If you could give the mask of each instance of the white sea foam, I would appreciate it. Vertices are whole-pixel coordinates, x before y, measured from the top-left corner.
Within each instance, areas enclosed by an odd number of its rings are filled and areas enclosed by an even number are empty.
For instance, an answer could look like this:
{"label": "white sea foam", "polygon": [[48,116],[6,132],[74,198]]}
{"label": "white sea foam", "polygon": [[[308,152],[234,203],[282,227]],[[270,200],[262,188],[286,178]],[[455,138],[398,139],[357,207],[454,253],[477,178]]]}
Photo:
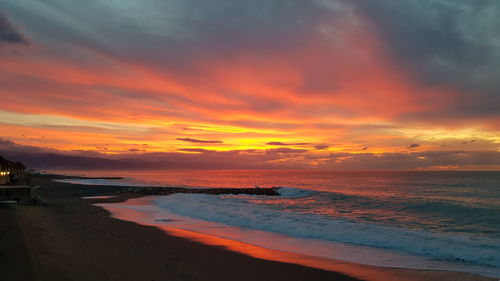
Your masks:
{"label": "white sea foam", "polygon": [[[160,206],[164,204],[171,204],[172,201],[166,201],[167,197],[176,199],[173,201],[183,200],[186,195],[194,200],[186,200],[185,204],[192,204],[192,210],[198,209],[201,213],[207,208],[199,208],[195,201],[199,201],[199,195],[183,194],[183,196],[170,196],[165,197],[153,196],[145,198],[133,199],[128,202],[111,204],[94,204],[109,210],[114,218],[129,220],[146,225],[155,225],[165,230],[172,229],[183,229],[250,244],[270,249],[293,252],[304,255],[303,259],[308,259],[308,256],[344,260],[364,264],[388,267],[446,270],[454,270],[475,273],[493,277],[500,277],[500,272],[499,268],[481,266],[460,262],[453,262],[438,260],[423,256],[411,255],[403,252],[351,244],[334,242],[318,239],[308,239],[245,227],[232,226],[228,224],[195,218],[190,216],[184,216]],[[223,198],[240,198],[243,196],[236,196],[230,195]],[[249,216],[255,216],[255,210],[248,210],[248,213],[254,213]],[[409,240],[407,247],[415,246]],[[329,270],[329,266],[323,267],[318,267]],[[240,210],[240,215],[246,212]],[[213,198],[217,196],[206,195]],[[215,205],[212,209],[218,209]],[[370,233],[365,233],[370,237]],[[251,221],[246,223],[250,225]]]}
{"label": "white sea foam", "polygon": [[278,190],[278,192],[281,196],[289,198],[297,198],[309,196],[313,194],[318,193],[318,191],[311,190],[298,188],[288,187],[280,187]]}
{"label": "white sea foam", "polygon": [[170,196],[162,197],[155,200],[156,204],[161,208],[180,215],[240,227],[282,234],[293,237],[318,239],[328,241],[353,244],[392,250],[439,260],[460,263],[468,263],[491,267],[500,268],[500,240],[484,238],[479,239],[466,235],[435,233],[424,231],[406,229],[365,222],[356,222],[307,213],[296,213],[283,209],[277,209],[270,206],[253,204],[251,196],[219,196],[199,194],[175,194]]}

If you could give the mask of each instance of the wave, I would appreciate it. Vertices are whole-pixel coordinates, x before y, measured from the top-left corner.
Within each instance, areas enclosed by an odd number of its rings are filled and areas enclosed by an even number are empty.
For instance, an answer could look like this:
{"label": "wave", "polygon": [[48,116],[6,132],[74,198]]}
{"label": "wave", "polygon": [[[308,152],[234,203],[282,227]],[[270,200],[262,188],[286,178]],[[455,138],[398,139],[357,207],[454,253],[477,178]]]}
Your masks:
{"label": "wave", "polygon": [[481,202],[458,200],[436,197],[438,198],[415,196],[385,196],[379,197],[375,195],[371,196],[355,195],[329,191],[302,190],[297,188],[283,188],[278,191],[284,197],[297,200],[301,199],[305,202],[300,206],[290,206],[291,209],[299,207],[313,209],[321,207],[330,211],[328,215],[347,217],[343,214],[350,213],[349,218],[358,220],[387,223],[393,225],[403,226],[407,228],[417,228],[430,229],[447,232],[453,232],[474,233],[480,235],[485,235],[491,238],[500,238],[500,207],[496,204],[491,204],[487,202]]}
{"label": "wave", "polygon": [[290,187],[279,187],[278,192],[281,196],[288,198],[297,198],[306,197],[314,195],[319,194],[319,191],[309,190],[310,189],[305,189]]}
{"label": "wave", "polygon": [[[255,200],[266,200],[258,196],[220,196],[197,194],[175,194],[173,195],[159,198],[154,201],[159,207],[180,215],[210,221],[222,223],[228,225],[283,234],[288,236],[302,238],[310,238],[393,250],[410,254],[454,262],[462,262],[491,267],[500,267],[500,240],[485,238],[478,239],[472,236],[461,234],[448,234],[419,230],[415,230],[366,222],[355,221],[311,213],[296,213],[287,208],[278,208],[272,205],[259,205],[254,203]],[[280,193],[287,198],[300,198],[317,195],[317,191],[288,188],[280,189]]]}
{"label": "wave", "polygon": [[[415,195],[379,196],[375,194],[370,195],[348,194],[334,190],[318,190],[293,187],[280,187],[278,191],[282,198],[296,200],[295,204],[291,204],[287,201],[281,201],[281,208],[308,213],[320,214],[359,221],[374,222],[407,228],[447,232],[457,232],[473,234],[498,239],[500,238],[500,210],[498,204],[492,204],[484,201],[474,202],[448,199],[440,197],[420,197]],[[129,178],[118,179],[88,178],[86,179],[62,179],[57,181],[75,184],[121,186],[140,187],[165,186],[159,183],[145,182]],[[279,201],[271,199],[267,201],[276,206],[280,206]],[[199,188],[192,186],[182,186],[188,188]]]}

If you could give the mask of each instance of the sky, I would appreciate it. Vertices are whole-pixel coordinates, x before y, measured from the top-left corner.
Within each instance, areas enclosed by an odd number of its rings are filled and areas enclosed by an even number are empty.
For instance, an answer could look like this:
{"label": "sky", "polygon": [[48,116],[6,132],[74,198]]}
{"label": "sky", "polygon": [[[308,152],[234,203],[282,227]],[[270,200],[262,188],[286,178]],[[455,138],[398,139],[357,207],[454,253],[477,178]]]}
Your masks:
{"label": "sky", "polygon": [[500,170],[500,1],[494,0],[377,0],[313,0],[309,1],[279,0],[140,0],[97,0],[77,1],[55,0],[3,0],[0,4],[0,151],[59,154],[117,159],[130,158],[180,161],[187,167],[193,166],[232,168],[401,169],[425,169]]}

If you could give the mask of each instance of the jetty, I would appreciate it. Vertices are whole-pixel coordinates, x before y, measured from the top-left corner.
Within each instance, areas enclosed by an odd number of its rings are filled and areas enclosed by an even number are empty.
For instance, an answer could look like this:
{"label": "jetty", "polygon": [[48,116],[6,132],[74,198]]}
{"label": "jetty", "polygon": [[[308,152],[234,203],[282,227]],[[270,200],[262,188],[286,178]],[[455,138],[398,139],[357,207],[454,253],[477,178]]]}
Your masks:
{"label": "jetty", "polygon": [[279,187],[261,188],[195,188],[173,187],[125,187],[120,190],[121,193],[135,193],[145,195],[168,195],[176,193],[207,194],[219,195],[224,194],[237,194],[260,195],[275,196],[280,195],[278,191]]}

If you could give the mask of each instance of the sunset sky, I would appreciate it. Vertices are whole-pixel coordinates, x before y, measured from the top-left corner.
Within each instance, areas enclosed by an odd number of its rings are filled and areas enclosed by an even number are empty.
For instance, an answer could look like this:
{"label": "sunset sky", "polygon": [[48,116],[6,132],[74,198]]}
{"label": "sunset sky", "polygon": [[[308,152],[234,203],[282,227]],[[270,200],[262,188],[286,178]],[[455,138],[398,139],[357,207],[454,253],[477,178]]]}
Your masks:
{"label": "sunset sky", "polygon": [[112,158],[177,159],[189,162],[205,161],[233,163],[235,168],[241,167],[395,169],[500,169],[500,17],[500,1],[442,0],[349,0],[286,1],[262,0],[169,0],[96,0],[78,1],[56,0],[2,0],[0,7],[0,150],[31,151]]}

